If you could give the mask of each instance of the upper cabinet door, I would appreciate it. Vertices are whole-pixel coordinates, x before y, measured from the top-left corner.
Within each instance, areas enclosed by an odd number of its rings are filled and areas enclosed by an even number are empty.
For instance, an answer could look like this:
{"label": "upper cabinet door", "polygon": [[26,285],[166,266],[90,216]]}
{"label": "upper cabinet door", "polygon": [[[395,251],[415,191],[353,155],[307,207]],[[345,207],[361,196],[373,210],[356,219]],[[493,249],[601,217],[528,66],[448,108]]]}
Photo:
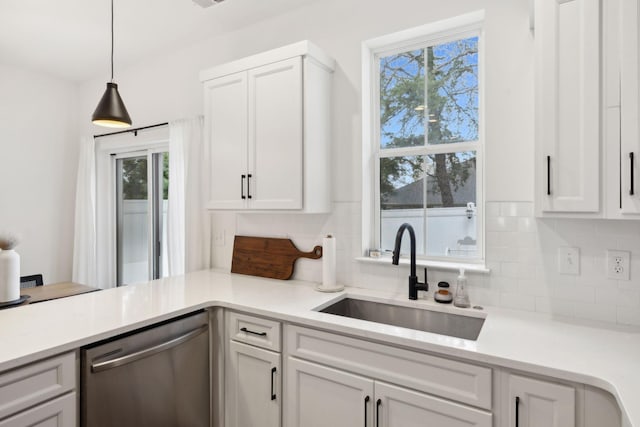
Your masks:
{"label": "upper cabinet door", "polygon": [[248,70],[249,128],[249,186],[250,202],[253,209],[302,209],[303,121],[303,106],[302,57],[297,57]]}
{"label": "upper cabinet door", "polygon": [[640,213],[640,192],[638,176],[640,163],[638,158],[640,154],[640,88],[638,80],[640,76],[639,55],[640,48],[639,39],[640,9],[638,0],[622,0],[621,7],[621,67],[620,71],[621,85],[620,95],[621,99],[620,117],[621,133],[621,156],[620,160],[621,172],[621,213],[626,214],[635,214]]}
{"label": "upper cabinet door", "polygon": [[556,212],[596,213],[600,211],[600,185],[601,95],[600,63],[601,57],[601,0],[536,0],[535,6],[536,82],[536,131],[537,197],[539,213]]}
{"label": "upper cabinet door", "polygon": [[207,207],[211,209],[243,209],[246,203],[247,159],[247,72],[241,72],[205,82],[205,103],[206,133],[209,144],[210,177],[209,184],[209,201]]}

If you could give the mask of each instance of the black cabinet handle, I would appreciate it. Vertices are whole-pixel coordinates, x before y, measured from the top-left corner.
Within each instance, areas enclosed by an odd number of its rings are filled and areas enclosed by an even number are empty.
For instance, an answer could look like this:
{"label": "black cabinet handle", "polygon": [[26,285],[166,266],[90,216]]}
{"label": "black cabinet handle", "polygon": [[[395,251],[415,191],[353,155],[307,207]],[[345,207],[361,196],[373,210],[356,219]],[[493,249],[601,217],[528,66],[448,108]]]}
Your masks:
{"label": "black cabinet handle", "polygon": [[517,395],[515,398],[515,427],[519,427],[519,407],[520,399]]}
{"label": "black cabinet handle", "polygon": [[241,177],[241,199],[246,199],[246,196],[244,194],[244,181],[246,177],[246,175],[242,174]]}
{"label": "black cabinet handle", "polygon": [[251,334],[259,336],[267,336],[267,333],[265,332],[257,332],[249,330],[245,327],[244,327],[240,329],[240,331]]}
{"label": "black cabinet handle", "polygon": [[367,427],[367,408],[370,397],[367,395],[364,400],[364,427]]}
{"label": "black cabinet handle", "polygon": [[277,370],[274,366],[271,370],[271,400],[276,400],[276,395],[274,389],[274,378]]}
{"label": "black cabinet handle", "polygon": [[634,153],[630,151],[629,155],[630,161],[630,191],[629,193],[632,197],[634,194]]}
{"label": "black cabinet handle", "polygon": [[252,174],[248,174],[247,177],[247,195],[248,199],[252,199],[252,197],[250,189],[250,181],[252,177]]}
{"label": "black cabinet handle", "polygon": [[551,165],[551,156],[547,156],[547,195],[551,195],[551,173],[550,169]]}
{"label": "black cabinet handle", "polygon": [[376,427],[379,427],[380,425],[379,414],[379,410],[382,403],[381,399],[378,399],[376,403]]}

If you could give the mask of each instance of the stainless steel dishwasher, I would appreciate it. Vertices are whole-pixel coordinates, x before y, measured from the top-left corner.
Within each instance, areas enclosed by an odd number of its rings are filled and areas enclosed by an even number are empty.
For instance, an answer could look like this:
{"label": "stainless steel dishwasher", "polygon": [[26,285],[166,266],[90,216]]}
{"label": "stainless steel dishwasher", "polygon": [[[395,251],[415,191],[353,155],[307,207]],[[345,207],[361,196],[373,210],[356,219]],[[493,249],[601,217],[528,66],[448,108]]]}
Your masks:
{"label": "stainless steel dishwasher", "polygon": [[151,327],[82,349],[81,404],[81,426],[86,427],[139,427],[144,426],[165,427],[210,427],[210,378],[208,316],[205,311]]}

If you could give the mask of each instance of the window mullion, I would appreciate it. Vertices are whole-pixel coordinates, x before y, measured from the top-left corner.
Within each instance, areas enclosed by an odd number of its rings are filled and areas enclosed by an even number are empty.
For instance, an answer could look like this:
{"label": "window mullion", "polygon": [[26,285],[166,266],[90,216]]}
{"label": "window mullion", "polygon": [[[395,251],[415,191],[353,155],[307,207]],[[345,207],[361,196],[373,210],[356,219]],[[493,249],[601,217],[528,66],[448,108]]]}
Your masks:
{"label": "window mullion", "polygon": [[396,157],[415,156],[419,156],[428,154],[427,147],[423,146],[417,147],[396,148],[388,149],[383,149],[379,150],[378,155],[381,158]]}

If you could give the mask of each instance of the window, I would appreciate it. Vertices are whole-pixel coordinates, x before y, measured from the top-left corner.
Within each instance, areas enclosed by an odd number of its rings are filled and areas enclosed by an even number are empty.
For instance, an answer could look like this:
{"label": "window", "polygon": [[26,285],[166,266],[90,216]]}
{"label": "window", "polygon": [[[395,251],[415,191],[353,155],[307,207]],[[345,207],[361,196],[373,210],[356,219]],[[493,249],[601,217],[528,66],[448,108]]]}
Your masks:
{"label": "window", "polygon": [[[471,262],[482,261],[482,128],[481,30],[478,21],[472,25],[455,26],[436,25],[438,32],[428,31],[435,26],[423,27],[421,36],[398,42],[398,35],[390,36],[394,43],[385,43],[385,38],[374,41],[370,54],[371,113],[370,118],[371,161],[373,219],[368,222],[373,230],[370,244],[385,251],[392,251],[398,227],[403,223],[411,223],[416,233],[417,253],[424,258]],[[403,252],[408,250],[408,239],[403,239]]]}

